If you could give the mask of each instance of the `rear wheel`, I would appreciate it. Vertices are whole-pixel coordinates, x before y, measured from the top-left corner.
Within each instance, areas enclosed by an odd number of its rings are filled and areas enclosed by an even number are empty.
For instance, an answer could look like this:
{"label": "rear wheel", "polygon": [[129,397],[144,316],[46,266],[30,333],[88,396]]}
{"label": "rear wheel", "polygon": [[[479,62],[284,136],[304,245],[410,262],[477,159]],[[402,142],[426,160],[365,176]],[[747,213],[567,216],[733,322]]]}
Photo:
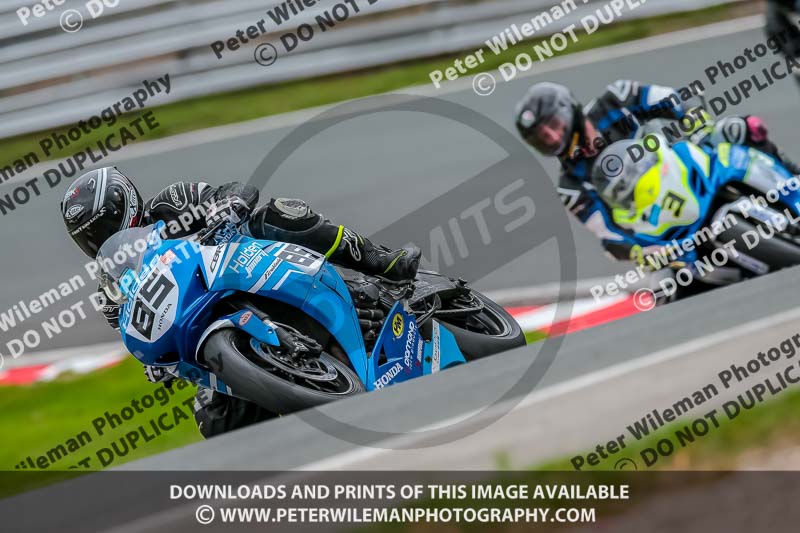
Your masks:
{"label": "rear wheel", "polygon": [[351,396],[363,392],[365,388],[356,374],[344,363],[324,352],[315,358],[298,362],[283,357],[271,347],[260,344],[241,330],[228,328],[212,334],[207,340],[203,349],[203,359],[211,369],[236,395],[244,397],[275,413],[286,414]]}
{"label": "rear wheel", "polygon": [[[777,232],[770,238],[761,235],[754,224],[742,217],[734,215],[737,221],[736,225],[720,234],[716,240],[722,242],[735,241],[734,248],[768,265],[771,271],[782,269],[800,264],[800,246],[794,241],[789,239]],[[745,232],[751,235],[759,235],[758,243],[751,248],[743,241]]]}
{"label": "rear wheel", "polygon": [[[467,298],[462,297],[449,301],[446,309],[437,313],[436,318],[448,325],[448,330],[452,332],[462,352],[469,361],[517,348],[526,344],[525,336],[516,320],[501,306],[480,293],[472,290]],[[482,308],[477,313],[468,314],[458,312],[478,307]]]}

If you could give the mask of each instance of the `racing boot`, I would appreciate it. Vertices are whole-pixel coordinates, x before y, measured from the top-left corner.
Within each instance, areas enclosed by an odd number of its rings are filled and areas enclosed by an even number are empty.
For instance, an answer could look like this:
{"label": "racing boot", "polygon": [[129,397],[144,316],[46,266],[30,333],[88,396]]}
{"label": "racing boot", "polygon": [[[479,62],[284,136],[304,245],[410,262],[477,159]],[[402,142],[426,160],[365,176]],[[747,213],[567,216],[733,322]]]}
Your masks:
{"label": "racing boot", "polygon": [[392,250],[384,246],[377,246],[369,240],[351,229],[341,225],[335,225],[321,215],[312,211],[303,200],[279,198],[271,200],[268,205],[260,207],[254,211],[249,223],[250,233],[257,238],[288,242],[304,246],[324,255],[334,263],[367,274],[381,276],[393,281],[413,280],[416,275],[421,255],[419,248],[413,246]]}
{"label": "racing boot", "polygon": [[384,246],[376,246],[368,239],[350,229],[340,225],[337,232],[336,246],[328,257],[334,262],[363,273],[380,276],[395,281],[413,280],[417,272],[421,255],[420,249],[414,246],[405,247],[398,250],[392,250]]}

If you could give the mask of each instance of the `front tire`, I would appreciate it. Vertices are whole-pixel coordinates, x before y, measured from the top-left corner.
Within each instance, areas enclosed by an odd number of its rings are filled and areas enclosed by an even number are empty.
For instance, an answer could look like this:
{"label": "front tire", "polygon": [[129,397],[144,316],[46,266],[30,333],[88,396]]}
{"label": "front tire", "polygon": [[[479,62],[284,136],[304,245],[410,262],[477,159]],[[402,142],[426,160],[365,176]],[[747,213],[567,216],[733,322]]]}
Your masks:
{"label": "front tire", "polygon": [[336,376],[332,381],[316,382],[306,379],[301,379],[270,363],[257,353],[250,344],[251,337],[239,329],[226,328],[212,334],[207,340],[202,351],[204,361],[219,378],[238,396],[244,397],[270,411],[280,414],[287,414],[347,397],[363,392],[365,388],[358,377],[348,366],[329,354],[323,352],[319,358],[324,366],[334,370]]}

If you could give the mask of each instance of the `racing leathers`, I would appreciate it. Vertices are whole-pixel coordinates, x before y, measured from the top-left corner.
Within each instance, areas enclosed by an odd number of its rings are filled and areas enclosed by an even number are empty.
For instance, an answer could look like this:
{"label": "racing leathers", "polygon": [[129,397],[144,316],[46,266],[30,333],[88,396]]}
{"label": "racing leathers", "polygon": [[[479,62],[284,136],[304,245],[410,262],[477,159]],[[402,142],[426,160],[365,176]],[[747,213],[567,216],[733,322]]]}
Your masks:
{"label": "racing leathers", "polygon": [[685,119],[687,125],[694,125],[690,139],[698,144],[712,146],[723,142],[744,145],[757,149],[774,157],[783,163],[792,174],[800,174],[800,168],[795,165],[768,139],[766,127],[757,116],[737,116],[725,117],[714,124],[706,112],[698,108],[691,108],[683,102],[687,89],[682,89],[680,93],[674,89],[655,85],[645,85],[631,80],[619,80],[609,86],[603,94],[584,107],[584,115],[602,137],[592,143],[596,149],[592,157],[578,150],[571,150],[561,159],[562,171],[558,186],[558,192],[566,208],[600,239],[605,250],[614,258],[620,260],[636,260],[642,251],[630,240],[630,232],[614,223],[610,210],[603,202],[589,181],[593,165],[603,148],[617,141],[642,137],[646,122],[656,119],[675,120]]}
{"label": "racing leathers", "polygon": [[[738,215],[755,220],[765,217],[756,200],[747,200],[743,203],[720,205],[714,203],[720,190],[745,182],[755,196],[774,196],[789,205],[797,205],[798,195],[790,173],[772,157],[758,150],[728,143],[700,146],[684,140],[670,147],[663,146],[655,153],[639,160],[645,162],[643,168],[654,162],[648,170],[633,175],[638,176],[631,202],[625,207],[621,205],[612,208],[615,223],[625,230],[625,245],[643,251],[640,262],[645,269],[653,271],[668,267],[681,272],[677,282],[661,284],[659,289],[654,291],[655,298],[668,301],[703,292],[715,286],[725,285],[768,272],[771,267],[750,252],[757,243],[746,229],[735,229]],[[594,182],[609,202],[614,203],[612,186],[603,187],[603,170],[595,168]],[[614,153],[615,147],[611,147],[608,153]],[[618,152],[629,148],[615,148]]]}
{"label": "racing leathers", "polygon": [[[800,1],[796,0],[768,0],[766,14],[766,32],[768,37],[777,45],[784,56],[794,58],[800,55],[800,32],[795,22],[800,11]],[[800,78],[794,77],[800,82]]]}
{"label": "racing leathers", "polygon": [[[217,187],[201,182],[182,181],[169,186],[145,203],[144,215],[140,225],[145,226],[163,220],[168,238],[183,238],[194,234],[206,227],[207,215],[226,200],[233,199],[251,213],[245,231],[255,238],[274,240],[302,245],[324,255],[334,263],[368,274],[379,275],[394,280],[414,279],[421,254],[418,248],[412,247],[396,250],[374,245],[366,238],[349,228],[333,224],[321,215],[312,211],[304,201],[297,199],[273,198],[265,205],[257,207],[259,192],[255,187],[234,182]],[[272,413],[250,402],[201,388],[195,399],[195,417],[201,432],[205,438],[274,417]],[[119,328],[119,307],[106,298],[103,313],[111,327]],[[152,382],[168,381],[173,377],[160,367],[145,367],[145,376]]]}

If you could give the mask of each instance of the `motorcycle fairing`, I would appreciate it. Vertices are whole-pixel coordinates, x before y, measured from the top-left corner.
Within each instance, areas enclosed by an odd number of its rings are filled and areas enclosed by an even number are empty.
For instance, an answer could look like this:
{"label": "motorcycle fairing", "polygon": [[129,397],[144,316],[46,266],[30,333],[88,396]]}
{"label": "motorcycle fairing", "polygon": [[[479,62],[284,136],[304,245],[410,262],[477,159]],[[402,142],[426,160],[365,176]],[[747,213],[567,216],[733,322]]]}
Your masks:
{"label": "motorcycle fairing", "polygon": [[[221,300],[238,292],[250,292],[292,305],[316,320],[331,333],[347,354],[355,371],[369,391],[463,363],[465,359],[451,333],[432,319],[432,340],[426,342],[419,332],[415,317],[405,309],[402,301],[395,303],[381,331],[372,354],[367,357],[353,301],[343,280],[334,267],[320,254],[296,245],[239,236],[214,246],[187,245],[185,240],[155,240],[143,255],[140,272],[125,274],[125,293],[129,300],[120,307],[120,325],[123,341],[132,354],[144,364],[165,367],[171,372],[200,385],[231,395],[237,394],[206,368],[197,363],[195,350],[210,333],[223,327],[235,327],[268,344],[279,345],[273,324],[261,321],[244,309],[222,317],[214,316],[214,306]],[[159,232],[164,223],[156,223],[153,232]]]}
{"label": "motorcycle fairing", "polygon": [[[627,228],[634,232],[633,237],[641,246],[661,245],[674,239],[679,241],[690,238],[698,232],[708,220],[708,211],[717,192],[729,183],[743,182],[764,193],[771,189],[778,189],[779,181],[791,179],[790,173],[774,158],[757,150],[743,146],[722,143],[713,149],[699,147],[687,142],[679,142],[671,147],[688,170],[688,184],[697,202],[697,207],[700,214],[693,223],[669,228],[659,234],[654,227],[642,234],[641,228]],[[785,189],[786,194],[780,193],[782,201],[789,205],[795,215],[800,216],[800,190],[794,191]],[[676,190],[677,196],[683,196],[684,191]],[[669,204],[677,207],[681,202]],[[757,217],[755,208],[752,212]]]}
{"label": "motorcycle fairing", "polygon": [[426,374],[433,373],[467,362],[461,351],[454,336],[447,328],[437,321],[433,319],[432,338],[430,342],[426,343],[423,360],[423,372]]}
{"label": "motorcycle fairing", "polygon": [[366,386],[368,391],[379,389],[459,364],[466,362],[452,334],[439,324],[436,320],[432,320],[433,332],[431,341],[425,341],[420,333],[414,316],[406,311],[402,301],[397,301],[388,314],[369,359],[370,363]]}
{"label": "motorcycle fairing", "polygon": [[[123,340],[131,353],[144,364],[168,364],[159,361],[164,354],[179,353],[197,345],[202,334],[213,318],[208,314],[213,304],[237,291],[250,292],[280,301],[298,308],[322,324],[334,337],[348,356],[359,378],[366,381],[367,375],[363,341],[354,305],[346,288],[334,268],[321,254],[297,245],[239,236],[229,242],[213,246],[185,247],[185,241],[162,240],[144,256],[145,267],[129,289],[130,299],[121,309],[120,323]],[[175,341],[176,335],[167,335],[173,327],[181,328],[186,324],[191,324],[179,345]],[[157,291],[158,309],[153,309],[144,296]],[[168,289],[165,300],[160,302],[163,289]],[[193,302],[190,308],[184,309],[185,301]],[[148,333],[155,328],[157,335]]]}

